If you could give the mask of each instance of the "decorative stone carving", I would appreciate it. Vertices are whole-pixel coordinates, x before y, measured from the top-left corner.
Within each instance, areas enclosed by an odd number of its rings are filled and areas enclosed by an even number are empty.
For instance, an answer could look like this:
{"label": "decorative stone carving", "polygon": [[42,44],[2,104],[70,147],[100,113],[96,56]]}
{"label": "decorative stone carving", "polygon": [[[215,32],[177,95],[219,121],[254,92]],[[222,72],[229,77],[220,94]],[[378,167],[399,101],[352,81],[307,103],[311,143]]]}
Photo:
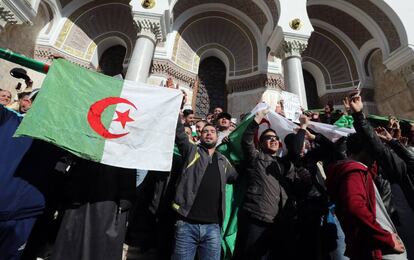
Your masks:
{"label": "decorative stone carving", "polygon": [[284,81],[282,76],[278,74],[261,74],[246,78],[238,79],[229,81],[227,87],[228,93],[239,92],[262,88],[277,89],[283,90],[285,89],[284,85]]}
{"label": "decorative stone carving", "polygon": [[[400,67],[400,69],[398,71],[398,75],[403,78],[408,76],[414,73],[414,62],[411,62],[409,63],[404,66]],[[408,79],[407,80],[408,82]]]}
{"label": "decorative stone carving", "polygon": [[36,12],[33,8],[31,3],[26,0],[0,0],[0,31],[3,30],[7,23],[12,24],[24,24],[22,23],[32,24],[36,16]]}
{"label": "decorative stone carving", "polygon": [[36,45],[35,47],[34,54],[34,58],[45,63],[50,64],[52,63],[53,59],[52,60],[52,55],[61,56],[63,57],[67,60],[79,65],[85,68],[92,69],[94,69],[93,65],[87,61],[79,59],[67,54],[56,48],[51,46],[40,45]]}
{"label": "decorative stone carving", "polygon": [[7,23],[12,24],[22,23],[22,22],[12,11],[3,1],[0,1],[0,32],[3,30]]}
{"label": "decorative stone carving", "polygon": [[154,59],[151,68],[151,74],[157,75],[161,75],[167,77],[171,77],[173,78],[175,83],[187,84],[191,87],[193,86],[197,78],[197,75],[186,70],[185,70],[172,62],[173,61],[165,60],[158,60]]}
{"label": "decorative stone carving", "polygon": [[142,37],[142,36],[150,38],[155,44],[159,41],[160,41],[164,38],[162,33],[160,21],[156,19],[152,19],[144,17],[138,16],[134,16],[134,20],[138,29],[138,37]]}
{"label": "decorative stone carving", "polygon": [[283,59],[292,56],[301,56],[302,52],[307,48],[308,42],[307,40],[297,39],[286,39],[282,41],[278,52],[278,56]]}

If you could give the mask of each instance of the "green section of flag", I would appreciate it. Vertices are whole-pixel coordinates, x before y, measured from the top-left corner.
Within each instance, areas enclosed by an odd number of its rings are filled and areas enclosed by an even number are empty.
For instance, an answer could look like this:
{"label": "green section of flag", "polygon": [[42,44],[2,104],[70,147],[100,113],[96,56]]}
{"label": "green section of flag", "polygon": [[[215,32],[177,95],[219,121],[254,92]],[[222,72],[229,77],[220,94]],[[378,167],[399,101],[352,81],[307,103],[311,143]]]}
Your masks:
{"label": "green section of flag", "polygon": [[236,165],[240,163],[243,159],[243,152],[241,144],[241,142],[243,134],[248,126],[252,121],[254,118],[254,116],[250,116],[245,119],[245,120],[241,122],[238,126],[229,136],[229,143],[220,145],[217,149],[230,160],[233,165]]}
{"label": "green section of flag", "polygon": [[[222,231],[223,229],[222,246],[224,254],[224,259],[231,259],[234,252],[237,235],[238,215],[238,211],[242,201],[244,193],[244,183],[242,174],[239,174],[239,179],[237,184],[226,185],[226,213],[223,222]],[[229,159],[233,166],[239,165],[243,159],[244,155],[241,144],[242,138],[245,131],[254,118],[254,116],[249,116],[229,135],[229,143],[220,145],[217,149]]]}
{"label": "green section of flag", "polygon": [[354,121],[352,116],[348,115],[343,115],[333,124],[339,127],[346,128],[353,128],[353,123]]}
{"label": "green section of flag", "polygon": [[[14,136],[28,136],[40,139],[51,143],[70,151],[76,155],[86,159],[97,161],[101,160],[104,148],[105,139],[92,130],[88,122],[87,117],[90,106],[102,99],[109,97],[119,97],[122,90],[123,81],[88,70],[64,60],[60,59],[54,61],[42,85],[41,90],[37,96],[32,107],[27,114],[17,130]],[[116,106],[113,105],[108,107],[102,115],[101,120],[104,126],[108,128],[112,121]]]}

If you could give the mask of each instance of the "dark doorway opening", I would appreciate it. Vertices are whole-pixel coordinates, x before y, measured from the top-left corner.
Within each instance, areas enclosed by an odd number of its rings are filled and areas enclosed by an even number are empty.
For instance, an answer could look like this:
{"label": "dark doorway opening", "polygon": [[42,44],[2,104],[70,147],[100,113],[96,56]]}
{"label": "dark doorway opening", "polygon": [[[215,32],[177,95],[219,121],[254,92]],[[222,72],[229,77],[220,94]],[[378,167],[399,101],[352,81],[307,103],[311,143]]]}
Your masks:
{"label": "dark doorway opening", "polygon": [[120,45],[116,45],[116,46],[111,47],[104,51],[99,61],[99,66],[103,74],[110,76],[114,76],[120,74],[122,74],[123,70],[123,62],[125,58],[126,53],[126,49],[124,46]]}
{"label": "dark doorway opening", "polygon": [[227,109],[227,103],[226,82],[225,84],[226,76],[226,68],[223,62],[219,59],[215,57],[210,57],[205,59],[200,63],[199,70],[199,85],[198,90],[196,94],[196,101],[195,108],[196,116],[202,117],[206,117],[209,112],[210,114],[215,107],[222,107],[225,112]]}
{"label": "dark doorway opening", "polygon": [[312,75],[312,74],[305,70],[303,70],[304,81],[305,83],[306,95],[308,107],[308,109],[317,109],[322,108],[318,94],[316,81]]}

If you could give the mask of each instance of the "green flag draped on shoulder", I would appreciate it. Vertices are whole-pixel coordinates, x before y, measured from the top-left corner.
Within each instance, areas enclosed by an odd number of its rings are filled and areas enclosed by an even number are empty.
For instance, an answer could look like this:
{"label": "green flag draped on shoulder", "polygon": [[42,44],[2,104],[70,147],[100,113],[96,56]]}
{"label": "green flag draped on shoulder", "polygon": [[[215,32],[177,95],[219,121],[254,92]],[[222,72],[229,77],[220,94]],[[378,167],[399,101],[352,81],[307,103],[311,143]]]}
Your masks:
{"label": "green flag draped on shoulder", "polygon": [[[224,254],[224,259],[231,259],[234,252],[237,234],[237,228],[238,222],[237,220],[238,210],[242,200],[244,192],[243,185],[243,181],[238,180],[238,186],[231,184],[226,185],[226,214],[223,221],[222,232],[223,230],[222,241],[222,247]],[[242,136],[248,126],[254,118],[254,116],[250,116],[243,121],[229,136],[229,143],[223,144],[218,147],[218,150],[229,159],[234,166],[237,166],[243,159],[243,153],[241,145]]]}
{"label": "green flag draped on shoulder", "polygon": [[44,81],[41,89],[32,107],[16,132],[15,136],[28,136],[47,141],[67,150],[80,157],[110,165],[126,168],[167,171],[171,169],[175,131],[182,95],[178,90],[165,88],[129,81],[124,81],[88,70],[59,58],[53,63]]}

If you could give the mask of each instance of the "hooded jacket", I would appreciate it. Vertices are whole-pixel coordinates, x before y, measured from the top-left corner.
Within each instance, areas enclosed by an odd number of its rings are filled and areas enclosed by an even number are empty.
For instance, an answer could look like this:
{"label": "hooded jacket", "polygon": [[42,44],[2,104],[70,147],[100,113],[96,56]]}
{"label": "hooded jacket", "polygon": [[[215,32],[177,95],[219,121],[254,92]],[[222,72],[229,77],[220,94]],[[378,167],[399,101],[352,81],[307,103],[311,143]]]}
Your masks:
{"label": "hooded jacket", "polygon": [[347,247],[345,254],[352,259],[369,259],[380,260],[382,257],[382,251],[393,249],[395,245],[392,239],[391,233],[383,229],[376,220],[376,205],[375,190],[373,180],[377,171],[376,167],[369,169],[364,165],[358,162],[350,160],[340,161],[328,167],[327,179],[326,182],[328,193],[337,206],[337,214],[345,233],[345,239]]}

